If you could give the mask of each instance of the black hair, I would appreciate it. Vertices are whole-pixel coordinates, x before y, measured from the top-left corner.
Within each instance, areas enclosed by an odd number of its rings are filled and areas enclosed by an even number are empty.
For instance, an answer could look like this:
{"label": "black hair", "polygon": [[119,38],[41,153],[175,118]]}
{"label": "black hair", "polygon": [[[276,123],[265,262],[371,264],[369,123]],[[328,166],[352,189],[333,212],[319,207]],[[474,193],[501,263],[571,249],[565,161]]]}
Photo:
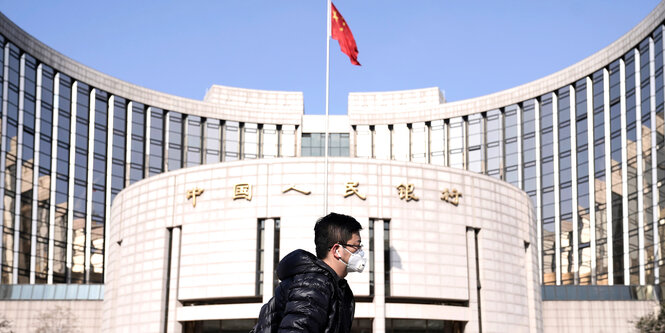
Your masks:
{"label": "black hair", "polygon": [[358,233],[362,228],[359,222],[353,217],[346,215],[334,213],[330,213],[317,221],[314,228],[315,236],[316,254],[319,259],[324,259],[328,253],[329,249],[337,243],[347,243],[353,236],[353,234]]}

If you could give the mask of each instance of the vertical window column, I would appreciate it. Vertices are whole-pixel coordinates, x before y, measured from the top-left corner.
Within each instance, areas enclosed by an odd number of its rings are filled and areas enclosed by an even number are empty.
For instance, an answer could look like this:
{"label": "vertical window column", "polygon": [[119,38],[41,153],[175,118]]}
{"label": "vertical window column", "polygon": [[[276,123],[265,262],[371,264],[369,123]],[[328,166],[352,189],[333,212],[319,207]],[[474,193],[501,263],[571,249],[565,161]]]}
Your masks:
{"label": "vertical window column", "polygon": [[[657,222],[658,228],[657,233],[661,238],[665,237],[665,115],[664,104],[665,94],[664,90],[663,57],[663,28],[662,26],[655,30],[653,38],[653,70],[655,90],[654,93],[655,98],[654,102],[656,110],[652,109],[652,118],[654,129],[655,142],[652,145],[655,149],[652,161],[653,176],[656,176],[652,183],[656,185],[654,192],[654,218]],[[659,283],[665,282],[665,261],[662,254],[665,253],[665,242],[660,241],[659,258],[658,268],[659,274]]]}
{"label": "vertical window column", "polygon": [[550,93],[541,97],[540,108],[536,107],[536,113],[540,112],[540,116],[535,118],[538,122],[538,134],[535,136],[537,141],[536,146],[540,148],[535,151],[541,155],[537,159],[536,169],[537,173],[538,183],[537,191],[541,194],[537,196],[541,225],[543,268],[543,284],[560,284],[560,279],[559,272],[556,268],[560,265],[556,250],[559,246],[558,233],[556,219],[557,212],[555,204],[557,194],[555,190],[554,139],[554,106],[553,100],[556,96]]}
{"label": "vertical window column", "polygon": [[431,164],[435,165],[444,166],[446,165],[445,156],[445,150],[446,144],[445,140],[446,136],[445,129],[445,124],[444,120],[434,120],[430,122],[430,126],[429,159]]}
{"label": "vertical window column", "polygon": [[54,71],[43,63],[38,66],[37,87],[37,107],[36,132],[38,136],[36,140],[36,156],[35,177],[33,181],[33,199],[37,204],[33,211],[36,221],[36,236],[35,279],[35,283],[48,283],[51,279],[51,267],[53,262],[49,259],[53,250],[51,239],[54,232],[51,211],[51,201],[52,155],[54,116],[53,118],[54,78]]}
{"label": "vertical window column", "polygon": [[621,89],[621,60],[617,60],[610,64],[609,69],[609,109],[610,153],[611,199],[607,199],[611,204],[611,213],[612,217],[611,221],[612,237],[612,261],[614,280],[614,284],[623,284],[625,276],[624,271],[625,266],[624,257],[624,232],[627,237],[627,231],[624,225],[624,215],[627,213],[624,206],[624,198],[626,193],[623,188],[625,178],[623,176],[625,171],[622,165],[625,160],[622,155],[623,132],[622,125],[622,110],[625,106],[622,102]]}
{"label": "vertical window column", "polygon": [[278,157],[279,138],[278,134],[277,125],[271,124],[263,124],[260,133],[260,154],[261,158],[273,158]]}
{"label": "vertical window column", "polygon": [[570,173],[571,209],[572,237],[571,235],[572,246],[571,250],[572,258],[573,284],[580,285],[580,269],[581,265],[579,248],[580,242],[580,232],[581,222],[577,213],[579,208],[578,194],[577,190],[578,186],[577,161],[577,136],[576,117],[577,113],[576,106],[576,97],[577,93],[575,84],[568,85],[569,111],[568,117],[569,127],[568,133],[569,137],[569,161],[570,165],[569,170]]}
{"label": "vertical window column", "polygon": [[[635,147],[636,160],[634,164],[636,165],[635,176],[636,180],[637,214],[639,233],[639,252],[638,256],[640,264],[639,268],[640,280],[640,284],[653,284],[653,281],[649,281],[649,277],[653,278],[653,255],[649,256],[648,251],[653,249],[653,233],[652,228],[646,227],[649,225],[653,227],[651,223],[645,223],[646,212],[644,193],[644,181],[643,144],[643,136],[642,107],[642,91],[641,87],[642,81],[642,58],[641,47],[642,43],[634,50],[634,83],[628,77],[626,84],[634,84],[635,106],[635,134],[636,138]],[[627,95],[630,95],[630,90],[627,86]],[[630,71],[631,66],[627,66],[627,71]]]}
{"label": "vertical window column", "polygon": [[147,117],[148,123],[146,126],[148,133],[145,134],[148,141],[146,155],[148,159],[147,167],[147,175],[148,177],[162,173],[164,170],[165,140],[165,112],[161,109],[153,107],[149,107],[148,110],[149,116]]}
{"label": "vertical window column", "polygon": [[520,157],[520,144],[521,142],[519,132],[520,132],[519,109],[519,105],[513,105],[505,108],[503,115],[504,136],[503,145],[504,157],[503,162],[503,180],[521,188],[520,168],[521,164]]}
{"label": "vertical window column", "polygon": [[[102,239],[105,239],[104,235],[109,235],[111,216],[111,203],[115,196],[113,192],[114,170],[116,166],[113,159],[115,146],[114,140],[115,136],[115,126],[116,117],[115,112],[116,96],[110,95],[107,104],[107,116],[108,122],[106,134],[106,149],[105,153],[106,161],[106,172],[105,177],[106,189],[104,199],[105,208],[104,211],[105,212]],[[108,260],[109,251],[104,250],[106,244],[104,241],[103,255],[102,259],[104,264],[103,269]],[[105,278],[106,273],[101,276]],[[105,222],[109,220],[109,224]]]}
{"label": "vertical window column", "polygon": [[127,144],[128,136],[127,125],[128,109],[126,100],[117,96],[112,96],[108,106],[112,109],[112,115],[109,126],[110,130],[109,147],[110,151],[106,157],[110,157],[110,179],[108,182],[110,185],[110,198],[107,204],[110,204],[115,197],[126,185],[127,173],[127,163],[126,157],[128,154]]}
{"label": "vertical window column", "polygon": [[[522,138],[521,142],[522,148],[522,178],[521,180],[522,188],[531,198],[534,210],[537,210],[536,191],[537,187],[536,162],[537,145],[536,144],[536,123],[535,100],[528,100],[522,105],[521,120],[521,130]],[[538,219],[539,225],[542,221]],[[535,214],[539,216],[540,212]]]}
{"label": "vertical window column", "polygon": [[71,283],[86,283],[86,267],[87,217],[87,187],[88,161],[90,109],[90,88],[82,82],[75,82],[72,88],[72,102],[73,116],[71,120],[71,133],[70,140],[74,146],[70,151],[70,159],[74,163],[70,163],[69,174],[69,192],[74,195],[69,196],[69,218],[71,222],[71,235],[68,239],[68,243],[71,248],[71,253],[68,259],[71,266]]}
{"label": "vertical window column", "polygon": [[[541,272],[544,272],[543,253],[543,226],[542,201],[542,194],[541,177],[542,173],[541,160],[541,152],[540,148],[541,146],[540,119],[541,117],[540,99],[533,99],[535,126],[536,133],[534,134],[535,138],[535,148],[535,203],[534,205],[536,213],[537,229],[537,239],[539,239],[539,243],[542,253],[539,257],[539,267],[541,268]],[[540,274],[542,278],[541,283],[545,284],[544,279],[544,274]]]}
{"label": "vertical window column", "polygon": [[16,269],[18,240],[16,236],[17,229],[16,220],[17,169],[19,114],[19,85],[20,77],[19,72],[20,68],[19,51],[14,45],[7,43],[4,48],[4,90],[6,94],[3,101],[3,129],[2,156],[0,168],[3,173],[2,185],[3,195],[3,215],[2,284],[15,284],[18,280]]}
{"label": "vertical window column", "polygon": [[386,160],[390,160],[392,155],[391,150],[392,144],[392,140],[391,131],[389,125],[375,125],[374,139],[373,144],[373,153],[374,158],[379,159]]}
{"label": "vertical window column", "polygon": [[[47,177],[50,172],[50,140],[44,142],[43,138],[50,139],[50,122],[44,124],[42,120],[42,113],[49,118],[49,109],[42,107],[42,87],[43,65],[40,64],[37,68],[36,77],[37,80],[35,93],[36,97],[35,119],[34,166],[33,177],[31,181],[32,185],[32,230],[33,230],[31,242],[34,249],[30,268],[31,274],[30,278],[31,284],[38,283],[46,283],[48,276],[48,249],[49,229],[48,198],[49,190],[48,181],[45,189],[42,189],[43,185],[40,179],[44,173]],[[42,150],[46,150],[47,156],[43,156]],[[43,170],[44,163],[48,165],[45,169],[46,173]],[[40,194],[46,198],[39,199]],[[48,128],[42,130],[43,125]],[[42,200],[46,200],[45,207]]]}
{"label": "vertical window column", "polygon": [[88,236],[90,240],[87,244],[87,256],[88,264],[86,268],[88,272],[88,283],[103,283],[104,273],[104,258],[105,248],[104,239],[107,204],[107,156],[108,149],[107,145],[109,134],[109,94],[103,91],[94,88],[91,97],[91,102],[94,103],[91,124],[92,152],[88,161],[93,165],[88,170],[89,174],[88,183],[88,192],[91,197],[88,201],[89,229]]}
{"label": "vertical window column", "polygon": [[55,156],[52,165],[53,170],[51,183],[53,203],[51,213],[54,217],[54,224],[52,237],[53,241],[52,272],[52,283],[66,283],[70,282],[71,264],[71,225],[69,194],[69,189],[71,134],[71,112],[72,80],[64,74],[58,73],[55,77],[54,87],[55,91],[54,102],[54,110],[56,110],[54,126],[55,131],[53,149]]}
{"label": "vertical window column", "polygon": [[5,146],[6,140],[4,135],[6,131],[7,123],[7,107],[8,101],[6,91],[8,90],[9,82],[8,78],[9,76],[9,48],[4,39],[0,34],[0,83],[3,83],[0,87],[0,148],[0,213],[3,213],[0,217],[0,223],[3,227],[0,227],[0,283],[8,283],[7,281],[11,279],[11,274],[8,274],[9,266],[6,266],[7,261],[6,255],[12,251],[7,251],[5,240],[9,238],[3,233],[8,230],[5,228],[5,216],[7,208],[5,204],[5,183],[6,171],[5,173],[7,145]]}
{"label": "vertical window column", "polygon": [[234,161],[240,159],[240,123],[233,121],[225,121],[223,129],[223,141],[224,161]]}
{"label": "vertical window column", "polygon": [[203,142],[205,158],[204,159],[204,163],[207,164],[217,163],[221,161],[221,138],[222,140],[220,120],[214,119],[206,119],[204,129],[204,144]]}
{"label": "vertical window column", "polygon": [[[611,123],[610,100],[610,87],[609,68],[603,68],[603,106],[604,136],[606,138],[604,141],[604,170],[606,179],[605,194],[605,211],[606,217],[608,272],[608,285],[614,285],[616,274],[623,274],[618,272],[614,266],[614,238],[616,235],[613,228],[613,219],[612,194],[612,179],[611,168],[612,164],[611,149]],[[623,275],[619,283],[623,283]]]}
{"label": "vertical window column", "polygon": [[372,133],[369,125],[356,125],[354,130],[356,146],[355,144],[354,157],[368,158],[372,158]]}
{"label": "vertical window column", "polygon": [[129,163],[129,185],[145,178],[145,172],[146,128],[146,109],[144,105],[133,101],[131,101],[128,107],[128,111],[130,115],[128,122],[131,125],[128,132],[130,139],[127,159]]}
{"label": "vertical window column", "polygon": [[638,181],[637,177],[638,149],[637,125],[636,71],[636,57],[637,51],[633,49],[627,53],[621,63],[621,91],[622,117],[621,121],[622,133],[622,166],[624,182],[623,187],[624,196],[623,203],[624,214],[623,218],[624,230],[628,230],[624,236],[624,273],[627,277],[625,283],[631,285],[644,284],[644,258],[639,259],[643,249],[644,231],[640,222],[638,207]]}
{"label": "vertical window column", "polygon": [[467,170],[479,173],[485,173],[485,119],[484,114],[478,113],[469,115],[467,119],[468,123],[467,127],[468,133],[466,140],[467,153],[466,158]]}
{"label": "vertical window column", "polygon": [[657,219],[654,218],[653,191],[652,150],[652,134],[653,134],[651,114],[652,107],[651,100],[651,83],[652,77],[650,47],[652,40],[648,37],[639,44],[638,49],[639,53],[637,71],[639,88],[635,90],[639,93],[638,104],[639,122],[638,127],[639,153],[638,164],[638,186],[640,186],[638,201],[639,209],[644,231],[644,253],[645,283],[650,284],[656,284],[658,267],[657,249],[655,244],[659,243],[657,235]]}
{"label": "vertical window column", "polygon": [[558,90],[555,132],[556,136],[554,142],[557,147],[555,155],[555,162],[558,178],[558,195],[559,209],[558,214],[560,239],[559,237],[560,251],[561,284],[575,284],[575,272],[577,272],[576,260],[574,255],[576,228],[573,217],[573,182],[571,156],[571,87],[566,87]]}
{"label": "vertical window column", "polygon": [[389,243],[389,238],[387,238],[389,231],[389,220],[379,219],[369,219],[369,234],[370,238],[369,243],[370,279],[370,296],[373,296],[374,304],[374,320],[373,327],[374,331],[382,331],[385,327],[385,298],[390,295],[390,280],[386,278],[390,268]]}
{"label": "vertical window column", "polygon": [[296,157],[296,146],[297,142],[296,133],[296,125],[282,125],[279,134],[279,156],[284,157]]}
{"label": "vertical window column", "polygon": [[591,225],[593,217],[590,204],[590,187],[589,175],[592,164],[589,163],[591,151],[589,148],[590,136],[592,132],[589,129],[591,125],[589,121],[589,114],[592,114],[591,105],[588,101],[587,97],[590,93],[591,89],[587,90],[589,79],[585,78],[575,82],[575,108],[574,112],[575,134],[575,152],[573,155],[575,158],[574,166],[576,186],[575,189],[577,193],[574,197],[576,210],[575,212],[577,221],[577,239],[578,243],[577,247],[578,273],[579,285],[585,285],[592,284],[592,273],[594,256],[594,246],[592,240],[593,229]]}
{"label": "vertical window column", "polygon": [[505,179],[503,174],[505,174],[503,161],[504,159],[504,153],[503,144],[504,140],[503,135],[504,132],[503,127],[503,113],[498,109],[487,112],[486,123],[486,129],[485,133],[486,139],[486,166],[485,173],[490,176],[499,179]]}
{"label": "vertical window column", "polygon": [[166,133],[167,136],[166,140],[168,144],[167,151],[167,163],[166,167],[167,171],[171,171],[179,169],[183,167],[184,127],[184,118],[181,113],[170,111],[168,114],[168,119]]}
{"label": "vertical window column", "polygon": [[605,148],[605,140],[606,136],[605,129],[604,76],[604,70],[600,70],[592,75],[593,84],[592,88],[593,98],[593,167],[594,173],[591,182],[594,190],[595,236],[596,251],[595,255],[596,261],[596,284],[603,285],[609,284],[611,279],[608,273],[610,268],[609,265],[610,250],[608,246],[608,238],[611,236],[607,229],[608,221],[606,211],[607,206],[605,161],[606,157]]}
{"label": "vertical window column", "polygon": [[257,260],[256,283],[256,296],[262,296],[265,304],[273,295],[274,290],[279,282],[277,275],[277,265],[280,259],[280,219],[276,218],[269,218],[267,219],[259,219],[257,222]]}
{"label": "vertical window column", "polygon": [[17,177],[19,191],[17,201],[17,209],[20,213],[17,223],[19,226],[18,233],[16,237],[19,241],[18,246],[18,284],[34,283],[34,267],[33,263],[34,253],[33,232],[35,228],[33,224],[33,186],[35,134],[35,117],[36,67],[36,60],[27,54],[22,54],[20,61],[21,72],[19,94],[19,125],[18,158],[21,162]]}
{"label": "vertical window column", "polygon": [[447,148],[448,156],[447,160],[449,167],[463,169],[465,168],[465,129],[465,120],[461,117],[449,119],[448,128],[448,150]]}
{"label": "vertical window column", "polygon": [[410,144],[411,158],[410,160],[414,162],[424,163],[428,163],[429,139],[429,127],[426,123],[422,122],[412,123],[411,132],[411,140]]}
{"label": "vertical window column", "polygon": [[399,161],[410,161],[410,149],[411,145],[410,124],[394,124],[391,134],[392,138],[392,154],[391,159]]}
{"label": "vertical window column", "polygon": [[258,148],[259,146],[259,131],[258,124],[250,123],[244,123],[242,127],[241,143],[242,147],[242,155],[241,155],[243,159],[254,159],[258,158],[259,154]]}
{"label": "vertical window column", "polygon": [[186,150],[185,151],[185,167],[196,166],[202,164],[202,143],[203,133],[202,118],[200,117],[187,115],[186,120],[185,143]]}

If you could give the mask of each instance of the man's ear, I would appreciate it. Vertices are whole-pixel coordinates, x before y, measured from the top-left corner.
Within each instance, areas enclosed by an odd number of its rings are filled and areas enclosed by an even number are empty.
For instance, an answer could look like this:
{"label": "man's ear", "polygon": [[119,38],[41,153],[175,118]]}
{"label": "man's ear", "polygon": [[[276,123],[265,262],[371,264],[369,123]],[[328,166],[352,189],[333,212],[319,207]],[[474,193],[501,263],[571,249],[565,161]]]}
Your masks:
{"label": "man's ear", "polygon": [[331,248],[331,249],[333,256],[334,259],[339,259],[338,250],[339,244],[334,244]]}

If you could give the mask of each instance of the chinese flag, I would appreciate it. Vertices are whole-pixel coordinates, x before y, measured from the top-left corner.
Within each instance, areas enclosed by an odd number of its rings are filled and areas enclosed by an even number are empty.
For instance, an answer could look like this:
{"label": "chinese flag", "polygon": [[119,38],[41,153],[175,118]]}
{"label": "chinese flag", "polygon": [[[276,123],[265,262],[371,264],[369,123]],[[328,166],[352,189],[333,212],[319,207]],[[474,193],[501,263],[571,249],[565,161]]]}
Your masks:
{"label": "chinese flag", "polygon": [[355,40],[350,29],[342,16],[331,1],[331,32],[332,38],[338,41],[342,52],[348,55],[352,64],[360,66],[361,64],[357,61],[358,51]]}

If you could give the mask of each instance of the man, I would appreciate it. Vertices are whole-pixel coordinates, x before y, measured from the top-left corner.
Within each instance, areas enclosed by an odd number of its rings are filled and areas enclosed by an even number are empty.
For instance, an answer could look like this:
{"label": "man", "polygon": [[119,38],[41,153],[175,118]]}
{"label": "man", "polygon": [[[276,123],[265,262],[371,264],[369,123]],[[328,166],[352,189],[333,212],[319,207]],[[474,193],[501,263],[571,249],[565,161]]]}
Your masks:
{"label": "man", "polygon": [[275,290],[274,297],[261,308],[258,322],[253,330],[257,333],[272,332],[312,332],[341,333],[350,332],[354,314],[355,304],[353,294],[344,278],[348,272],[362,272],[366,262],[359,232],[363,228],[352,216],[331,213],[317,221],[314,228],[315,234],[316,256],[304,250],[295,250],[283,258],[278,265],[277,274],[281,282]]}

